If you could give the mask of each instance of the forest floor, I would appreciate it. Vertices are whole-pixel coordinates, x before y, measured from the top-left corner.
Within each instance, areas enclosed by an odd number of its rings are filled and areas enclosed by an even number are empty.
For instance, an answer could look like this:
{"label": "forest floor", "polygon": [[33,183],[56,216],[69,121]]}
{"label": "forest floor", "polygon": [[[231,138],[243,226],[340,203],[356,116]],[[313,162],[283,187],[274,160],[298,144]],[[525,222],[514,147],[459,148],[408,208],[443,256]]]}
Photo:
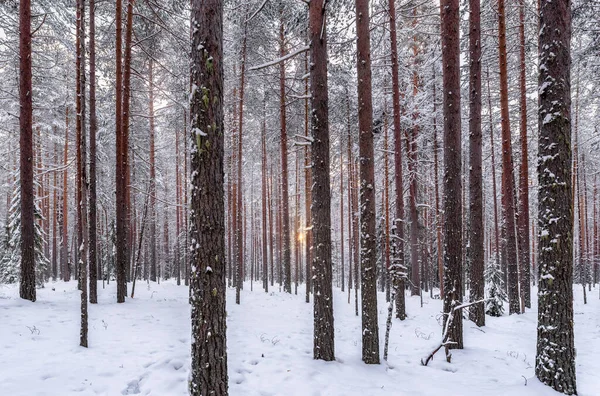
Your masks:
{"label": "forest floor", "polygon": [[[464,321],[464,350],[453,352],[452,363],[446,363],[442,349],[427,368],[419,363],[439,342],[441,301],[424,295],[422,308],[419,297],[407,297],[407,319],[403,322],[394,319],[388,363],[367,366],[361,362],[361,319],[354,314],[354,300],[348,305],[347,294],[334,290],[336,362],[315,361],[312,357],[312,304],[304,303],[304,287],[299,287],[297,296],[278,292],[263,293],[260,283],[255,283],[253,293],[246,282],[241,306],[233,304],[235,291],[228,288],[228,352],[230,391],[231,396],[278,395],[326,396],[343,395],[435,395],[456,396],[479,395],[557,395],[534,378],[536,338],[537,300],[534,294],[533,309],[524,314],[496,318],[486,317],[486,326],[479,330],[472,322]],[[99,304],[89,307],[89,349],[79,347],[79,296],[75,282],[55,282],[38,291],[37,302],[31,303],[18,298],[18,287],[0,285],[0,394],[13,396],[122,395],[133,394],[166,396],[186,395],[190,361],[190,313],[187,288],[168,282],[137,285],[136,299],[127,299],[126,304],[117,304],[114,283],[99,291]],[[581,287],[575,287],[575,341],[577,349],[577,378],[579,394],[583,396],[599,395],[600,383],[597,358],[600,352],[600,305],[597,288],[588,294],[588,305],[583,304]],[[383,347],[387,309],[383,295],[379,295],[380,342]]]}

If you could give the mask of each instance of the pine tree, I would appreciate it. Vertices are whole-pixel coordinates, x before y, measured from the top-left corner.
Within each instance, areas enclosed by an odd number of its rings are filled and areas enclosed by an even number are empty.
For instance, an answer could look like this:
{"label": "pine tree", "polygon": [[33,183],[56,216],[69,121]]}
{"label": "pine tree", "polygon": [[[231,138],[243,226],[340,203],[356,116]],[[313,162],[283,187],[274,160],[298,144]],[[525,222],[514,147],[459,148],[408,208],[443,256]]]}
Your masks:
{"label": "pine tree", "polygon": [[[0,262],[0,283],[15,283],[20,281],[21,243],[21,205],[20,182],[18,171],[17,173],[13,188],[13,193],[10,206],[8,223],[6,227],[5,246],[4,254]],[[37,201],[35,201],[34,212],[34,256],[36,287],[43,287],[46,278],[50,263],[44,251],[44,243],[46,236],[41,226],[42,213]]]}
{"label": "pine tree", "polygon": [[505,291],[504,278],[499,264],[495,257],[492,257],[485,271],[484,276],[486,284],[486,290],[487,300],[485,304],[485,313],[490,316],[499,317],[503,315],[504,311],[503,303],[507,301],[507,296]]}

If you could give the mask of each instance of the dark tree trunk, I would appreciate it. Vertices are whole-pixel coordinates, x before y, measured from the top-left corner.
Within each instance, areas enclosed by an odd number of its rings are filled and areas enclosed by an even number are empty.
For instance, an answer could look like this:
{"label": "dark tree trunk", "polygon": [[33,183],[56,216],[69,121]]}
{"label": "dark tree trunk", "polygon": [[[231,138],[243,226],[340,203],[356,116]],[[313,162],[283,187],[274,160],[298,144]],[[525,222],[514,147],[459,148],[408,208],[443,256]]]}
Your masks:
{"label": "dark tree trunk", "polygon": [[395,187],[396,217],[392,226],[392,230],[394,234],[393,242],[394,252],[394,258],[392,267],[390,273],[392,280],[395,297],[396,311],[396,318],[403,320],[406,319],[404,273],[405,273],[404,252],[404,208],[403,185],[402,154],[401,129],[401,115],[399,81],[399,74],[397,42],[396,14],[395,9],[395,0],[389,0],[390,26],[391,55],[393,103],[394,149]]}
{"label": "dark tree trunk", "polygon": [[[192,268],[190,287],[192,310],[192,363],[189,389],[192,396],[209,395],[222,396],[228,394],[225,294],[226,290],[224,179],[223,52],[223,4],[221,0],[212,1],[192,0],[192,18],[197,28],[193,30],[191,74],[192,90],[190,115],[192,120],[190,137],[194,147],[191,160],[192,180],[190,239],[202,246],[191,251]],[[212,98],[205,102],[202,97]]]}
{"label": "dark tree trunk", "polygon": [[268,275],[268,253],[267,226],[268,228],[267,219],[267,191],[268,187],[267,162],[266,139],[266,96],[264,100],[263,114],[261,128],[261,149],[262,153],[261,162],[261,174],[262,178],[261,189],[262,197],[261,204],[262,224],[261,222],[262,240],[262,267],[263,287],[266,293],[269,291],[268,286],[269,286]]}
{"label": "dark tree trunk", "polygon": [[[53,195],[52,204],[53,208],[52,215],[52,270],[53,281],[56,281],[58,278],[58,268],[57,264],[58,252],[58,236],[57,232],[58,214],[58,195],[57,172],[56,170],[52,172],[53,174]],[[53,157],[56,164],[58,163],[58,155],[57,144],[55,141],[54,146],[54,155]],[[54,127],[54,132],[56,132],[57,127]]]}
{"label": "dark tree trunk", "polygon": [[525,56],[525,9],[524,0],[519,0],[519,27],[520,49],[519,55],[520,61],[520,124],[521,158],[519,184],[519,206],[517,222],[519,232],[518,235],[518,244],[521,287],[521,295],[524,300],[524,306],[531,309],[530,264],[529,197],[528,182],[529,184],[528,168],[529,170],[528,157],[527,124],[526,81]]}
{"label": "dark tree trunk", "polygon": [[69,265],[68,232],[68,153],[69,127],[68,107],[65,108],[65,143],[63,157],[63,164],[64,168],[63,172],[62,213],[62,230],[61,253],[61,271],[62,279],[66,282],[70,280]]}
{"label": "dark tree trunk", "polygon": [[80,339],[80,346],[84,347],[88,347],[88,287],[87,283],[88,263],[88,216],[87,187],[88,189],[86,167],[87,163],[86,146],[85,113],[85,89],[86,85],[85,76],[85,0],[77,0],[77,58],[76,62],[77,76],[77,106],[78,110],[77,119],[77,160],[78,176],[77,180],[78,194],[78,200],[77,207],[78,219],[79,279],[81,291],[81,316]]}
{"label": "dark tree trunk", "polygon": [[238,211],[236,219],[236,250],[237,254],[236,261],[236,304],[240,304],[240,296],[244,278],[243,273],[245,262],[244,258],[245,254],[243,235],[245,225],[243,221],[242,210],[243,199],[242,188],[243,184],[242,177],[243,151],[243,129],[245,74],[245,69],[247,44],[247,26],[246,17],[242,16],[244,20],[243,24],[244,28],[242,40],[241,57],[241,68],[240,75],[238,121],[237,158],[237,194],[236,198]]}
{"label": "dark tree trunk", "polygon": [[356,0],[357,56],[357,64],[359,115],[360,197],[360,216],[361,238],[360,242],[362,315],[362,360],[368,364],[379,364],[380,360],[379,351],[379,336],[377,302],[376,273],[377,243],[376,239],[374,158],[373,137],[372,127],[373,123],[372,91],[369,16],[369,0]]}
{"label": "dark tree trunk", "polygon": [[[443,206],[445,222],[444,233],[445,248],[444,253],[444,312],[449,313],[460,304],[462,297],[462,192],[461,171],[461,132],[460,93],[459,4],[459,0],[442,0],[441,5],[441,26],[443,77],[444,149],[444,193]],[[447,333],[448,339],[452,341],[447,349],[463,349],[462,313],[458,309],[453,315],[453,319]],[[444,325],[449,317],[444,316]]]}
{"label": "dark tree trunk", "polygon": [[89,0],[89,31],[90,73],[90,90],[89,94],[90,110],[90,123],[89,127],[90,137],[90,145],[89,143],[90,155],[89,184],[89,228],[88,232],[89,236],[89,279],[90,283],[89,290],[89,299],[92,304],[97,303],[97,282],[98,278],[97,247],[97,199],[96,176],[96,152],[97,148],[96,141],[97,122],[96,109],[96,76],[95,67],[96,57],[95,34],[95,0]]}
{"label": "dark tree trunk", "polygon": [[[343,144],[343,140],[341,134],[340,135],[339,143],[340,147],[340,191],[340,253],[341,259],[340,264],[341,276],[341,280],[340,284],[341,288],[341,292],[345,292],[345,267],[346,263],[345,256],[345,227],[344,220],[345,222],[344,205],[344,157],[343,153],[344,149]],[[350,270],[351,273],[351,267]]]}
{"label": "dark tree trunk", "polygon": [[437,126],[437,90],[435,69],[434,67],[433,80],[433,115],[434,145],[433,149],[434,153],[434,168],[435,202],[436,235],[437,249],[437,262],[440,292],[440,298],[444,299],[444,276],[442,238],[442,215],[440,211],[439,196],[439,163],[438,156],[439,148]]}
{"label": "dark tree trunk", "polygon": [[[287,133],[286,109],[285,96],[286,92],[285,81],[285,62],[280,62],[279,68],[280,80],[280,97],[281,137],[280,141],[281,149],[281,189],[282,193],[281,198],[281,206],[282,212],[280,215],[282,223],[281,236],[282,240],[283,290],[288,293],[291,293],[291,262],[290,241],[289,218],[288,172]],[[285,54],[285,33],[283,21],[283,6],[281,6],[279,27],[280,55],[282,58]]]}
{"label": "dark tree trunk", "polygon": [[[419,131],[418,116],[418,111],[413,108],[413,124],[410,130],[410,136],[407,142],[409,177],[410,239],[411,277],[411,296],[420,296],[421,290],[420,257],[419,252],[420,248],[419,243],[419,214],[417,206],[418,184],[418,148],[417,139]],[[413,69],[412,73],[413,87],[413,100],[415,100],[418,92],[419,80],[416,68],[416,61],[418,54],[417,39],[413,36]],[[413,8],[413,27],[416,27],[416,8]]]}
{"label": "dark tree trunk", "polygon": [[507,281],[509,305],[509,314],[520,313],[518,261],[515,222],[515,193],[513,163],[511,141],[510,121],[509,116],[506,37],[506,12],[504,0],[498,0],[499,38],[500,97],[502,138],[502,197],[504,246],[503,251],[503,258],[507,266]]}
{"label": "dark tree trunk", "polygon": [[[312,199],[311,195],[312,177],[312,172],[310,168],[310,146],[306,144],[304,153],[305,157],[304,167],[305,165],[305,215],[306,219],[305,230],[305,255],[306,265],[305,269],[306,275],[306,292],[305,299],[306,303],[310,303],[310,295],[312,288],[312,233],[311,226],[312,222],[311,205]],[[308,98],[305,101],[305,135],[308,139],[309,133],[309,103]],[[309,96],[309,90],[308,79],[305,79],[305,96]],[[306,54],[305,61],[305,70],[308,74],[308,54]],[[342,261],[342,273],[343,271],[343,259]],[[341,290],[344,291],[343,285]]]}
{"label": "dark tree trunk", "polygon": [[151,56],[148,61],[149,97],[149,129],[150,134],[149,141],[150,146],[149,151],[150,194],[150,222],[149,226],[150,262],[150,280],[156,282],[157,278],[156,236],[156,180],[155,157],[155,130],[154,107],[154,71],[153,65],[154,61]]}
{"label": "dark tree trunk", "polygon": [[[469,37],[470,69],[469,91],[470,93],[469,140],[470,149],[469,154],[470,169],[469,174],[469,234],[470,272],[470,302],[478,301],[483,299],[485,286],[484,275],[484,235],[483,212],[482,169],[482,139],[481,116],[482,107],[481,96],[481,64],[480,0],[470,0]],[[485,317],[484,304],[473,304],[469,309],[469,318],[478,326],[485,326]]]}
{"label": "dark tree trunk", "polygon": [[115,49],[116,71],[116,100],[115,104],[116,108],[116,238],[115,242],[116,254],[116,267],[117,303],[123,303],[127,294],[127,256],[126,252],[127,248],[127,217],[125,177],[127,158],[127,146],[124,146],[122,117],[123,113],[123,98],[122,57],[122,0],[116,0],[116,18],[115,22],[116,28],[116,45]]}
{"label": "dark tree trunk", "polygon": [[20,73],[19,81],[20,111],[19,119],[20,127],[20,151],[21,215],[21,264],[20,297],[32,301],[36,301],[35,270],[34,199],[33,176],[33,140],[32,89],[31,32],[31,0],[20,0],[20,7],[19,43]]}
{"label": "dark tree trunk", "polygon": [[321,359],[327,361],[334,361],[334,327],[332,285],[331,228],[331,202],[330,179],[328,101],[327,60],[327,44],[325,11],[323,0],[313,0],[309,5],[309,17],[310,61],[311,120],[312,138],[311,151],[312,187],[311,195],[312,199],[312,257],[314,293],[314,344],[313,353],[314,359]]}
{"label": "dark tree trunk", "polygon": [[540,272],[539,284],[536,377],[543,383],[564,394],[576,394],[576,378],[573,315],[573,206],[571,174],[571,123],[570,64],[571,13],[569,0],[560,0],[551,2],[541,2],[539,45],[539,94],[538,191],[538,220],[539,228],[538,260]]}

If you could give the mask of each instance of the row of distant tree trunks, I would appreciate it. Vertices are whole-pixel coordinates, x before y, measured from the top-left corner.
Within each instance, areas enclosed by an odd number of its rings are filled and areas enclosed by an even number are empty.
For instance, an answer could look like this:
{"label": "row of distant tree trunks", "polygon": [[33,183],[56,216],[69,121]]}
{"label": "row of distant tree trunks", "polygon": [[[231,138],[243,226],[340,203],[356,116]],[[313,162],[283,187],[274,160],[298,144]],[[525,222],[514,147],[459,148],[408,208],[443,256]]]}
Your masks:
{"label": "row of distant tree trunks", "polygon": [[[459,17],[458,0],[449,0],[441,4],[444,76],[444,113],[445,169],[444,186],[445,240],[454,242],[446,245],[444,256],[444,281],[445,285],[444,302],[444,312],[453,312],[462,297],[462,243],[457,243],[462,240],[461,154],[460,129],[460,96],[455,93],[460,92],[459,39]],[[361,213],[360,219],[362,232],[361,249],[363,321],[363,359],[367,363],[379,363],[376,315],[375,268],[375,226],[373,186],[373,165],[371,83],[369,51],[368,1],[356,0],[357,20],[358,78],[360,147],[361,161],[360,165]],[[525,250],[527,254],[521,254],[522,260],[527,260],[527,267],[521,261],[519,270],[517,249],[514,178],[512,174],[512,157],[510,143],[510,131],[508,121],[508,99],[506,65],[506,51],[504,11],[504,4],[501,0],[499,4],[499,45],[501,77],[501,109],[503,116],[502,134],[503,138],[502,162],[503,161],[502,205],[504,217],[504,241],[502,259],[507,268],[510,313],[522,312],[529,299],[524,296],[529,285],[528,219],[519,218],[519,230],[525,233],[526,243],[521,243],[521,250]],[[470,232],[470,240],[475,242],[473,258],[478,261],[473,272],[479,279],[475,279],[475,299],[483,297],[483,237],[481,191],[481,70],[477,54],[481,54],[478,42],[479,28],[479,15],[473,11],[475,15],[470,18],[471,28],[477,33],[470,39],[471,67],[470,90],[470,109],[471,113],[470,134],[471,170],[470,178],[471,208],[471,220],[480,228]],[[564,361],[570,370],[563,379],[549,381],[548,372],[556,356],[548,359],[549,363],[540,360],[540,354],[547,354],[549,348],[547,338],[538,337],[541,344],[545,339],[544,351],[538,350],[538,377],[553,387],[566,393],[575,393],[574,376],[574,357],[568,357]],[[291,292],[290,279],[289,244],[287,208],[286,150],[282,142],[282,175],[283,221],[283,272],[284,291]],[[572,293],[570,278],[568,274],[572,269],[572,258],[569,254],[572,249],[572,219],[570,215],[573,199],[565,199],[561,215],[564,220],[560,222],[567,244],[570,248],[560,249],[560,266],[568,270],[561,280]],[[548,135],[550,128],[546,131],[542,125],[539,144],[547,151],[558,146],[558,154],[566,154],[567,161],[561,157],[562,164],[557,160],[554,165],[558,166],[562,165],[562,172],[568,175],[560,181],[565,185],[564,192],[570,195],[570,154],[569,139],[563,139],[561,145],[548,143],[554,140]],[[450,333],[451,348],[462,348],[462,313],[457,311]],[[553,43],[563,48],[569,46],[569,11],[567,6],[567,10],[561,9],[556,22],[567,23],[567,30],[559,33],[559,40]],[[239,289],[242,265],[240,253],[243,239],[238,234],[237,239],[237,302],[239,303]],[[565,108],[564,120],[569,121],[570,92],[563,88],[558,98]],[[526,192],[527,172],[526,161],[524,161],[521,198],[527,214],[527,199],[522,196]],[[327,320],[322,316],[318,317],[317,303],[315,299],[315,346],[319,340],[317,336],[318,322]],[[556,75],[568,82],[569,69],[567,60],[567,68],[557,68]],[[472,311],[472,316],[479,325],[483,324],[483,311]],[[563,138],[571,133],[563,122],[556,125]],[[314,107],[323,104],[317,95],[313,94],[313,113],[319,109]],[[282,108],[282,141],[285,142],[285,108]],[[526,121],[522,121],[521,130],[526,154]],[[317,16],[321,2],[312,2],[309,8]],[[315,84],[317,73],[313,70],[321,68],[312,63],[311,72],[311,82]],[[547,202],[540,207],[540,219],[551,220],[544,211]],[[540,264],[544,269],[553,271],[556,266],[550,269],[550,261],[544,262],[542,254]],[[525,114],[524,84],[522,84],[521,111]],[[572,295],[570,300],[561,307],[572,313]],[[313,217],[313,229],[321,221],[328,222],[329,213],[324,220]],[[263,264],[264,286],[267,290],[267,266]],[[547,283],[545,278],[539,287],[553,289],[552,282]],[[556,309],[557,301],[551,301],[543,309]],[[316,57],[320,46],[315,46],[313,41],[312,56]],[[541,314],[540,321],[553,321],[548,315]],[[561,190],[557,193],[552,190],[547,197],[561,196]],[[243,92],[242,90],[239,110],[241,115],[243,109]],[[471,0],[471,6],[478,10],[480,4]],[[242,62],[242,88],[243,86],[245,58]],[[571,327],[570,334],[571,342],[566,347],[573,351]],[[210,380],[205,382],[199,377],[202,386],[211,384]],[[239,148],[241,145],[241,121],[239,127]],[[241,164],[241,147],[238,152],[238,164]],[[313,260],[313,264],[319,264],[319,255]],[[313,150],[320,145],[312,140]],[[236,198],[238,206],[241,202],[237,191]],[[265,200],[266,189],[263,185],[263,199]],[[224,382],[222,377],[211,380]],[[539,373],[544,365],[545,374]],[[319,123],[312,127],[318,131]],[[540,182],[547,176],[540,175]],[[263,173],[267,171],[263,161]],[[551,226],[550,222],[545,223],[540,225]],[[207,333],[199,329],[203,337]],[[322,34],[319,43],[325,40]],[[313,204],[316,197],[313,190]],[[203,9],[198,5],[198,13]],[[562,322],[563,327],[570,324]],[[238,165],[239,176],[242,172]],[[523,69],[523,51],[521,51]],[[267,183],[263,175],[263,184]],[[266,257],[266,248],[262,253]],[[331,253],[329,245],[329,260]],[[549,330],[541,329],[543,333]],[[558,7],[564,7],[564,3]]]}
{"label": "row of distant tree trunks", "polygon": [[[80,164],[86,161],[81,159],[86,153],[81,151],[82,134],[86,126],[85,120],[79,119],[82,112],[78,109],[85,105],[85,96],[79,93],[80,87],[76,84],[77,109],[70,114],[68,105],[65,109],[65,144],[60,148],[55,142],[52,153],[46,151],[43,157],[41,128],[37,127],[32,137],[34,154],[32,162],[35,173],[36,196],[40,197],[40,218],[35,219],[39,224],[47,237],[43,239],[44,255],[50,259],[50,266],[44,276],[44,280],[61,278],[66,281],[74,277],[78,278],[81,255],[79,249],[83,228],[87,228],[89,233],[90,287],[90,302],[95,302],[94,281],[100,278],[110,281],[110,277],[104,273],[111,271],[110,254],[103,254],[104,262],[98,260],[98,244],[102,242],[104,251],[109,251],[111,227],[106,213],[98,219],[96,199],[96,137],[97,123],[95,113],[95,31],[93,12],[95,4],[92,0],[89,4],[90,15],[89,38],[89,126],[89,179],[86,184],[83,180]],[[186,235],[187,225],[187,211],[183,210],[187,203],[187,190],[184,185],[188,172],[187,160],[188,156],[186,145],[182,151],[179,133],[175,133],[176,146],[176,243],[173,260],[177,267],[176,274],[179,283],[183,274],[187,286],[190,274],[186,269],[185,251],[179,235]],[[77,213],[75,217],[76,234],[69,238],[69,173],[70,155],[69,146],[71,131],[70,121],[75,114],[76,119],[75,123],[76,185],[72,202],[81,202],[82,186],[89,184],[89,227],[79,227],[83,220],[77,204]],[[155,188],[155,174],[153,97],[150,97],[150,139],[151,143],[150,156],[151,207],[154,214],[156,205]],[[156,246],[156,221],[150,221],[150,260],[145,266],[144,277],[156,280],[157,269]],[[128,210],[134,210],[129,223],[129,246],[136,246],[137,231],[141,226],[135,215],[135,195],[128,188],[126,198],[134,202]],[[130,255],[126,265],[126,280],[131,281],[134,273],[134,256]],[[169,249],[168,223],[166,215],[163,248],[166,259],[170,256]],[[62,156],[62,165],[48,171],[45,166],[53,163],[57,164]],[[152,84],[153,63],[149,62],[148,76]],[[81,13],[85,4],[81,2],[77,6]],[[79,70],[85,67],[85,58],[83,64],[75,66]],[[10,195],[7,195],[7,205],[10,209]],[[103,236],[102,241],[98,241],[97,232]],[[77,45],[78,53],[85,51]],[[183,112],[182,117],[187,119],[187,112]],[[80,80],[83,75],[80,71],[77,76]]]}
{"label": "row of distant tree trunks", "polygon": [[[570,9],[567,1],[541,7],[541,22],[553,23],[563,29],[555,29],[548,38],[540,34],[541,86],[549,81],[557,87],[540,93],[540,136],[539,147],[544,168],[538,169],[541,200],[539,216],[540,226],[545,231],[552,231],[553,240],[540,233],[540,306],[536,373],[541,380],[566,393],[575,393],[572,316],[573,185],[575,178],[571,169],[570,130],[570,88],[569,71]],[[205,113],[205,119],[197,118],[198,126],[208,130],[219,144],[202,146],[202,137],[196,133],[195,169],[203,169],[194,178],[198,188],[192,196],[194,211],[192,235],[215,249],[214,255],[207,249],[195,249],[194,263],[193,279],[199,282],[199,269],[205,282],[214,282],[215,288],[198,287],[194,290],[206,293],[192,305],[214,319],[224,343],[224,302],[213,298],[224,295],[225,271],[224,185],[207,184],[215,181],[223,183],[223,134],[215,125],[222,129],[223,119],[222,100],[215,100],[202,112],[196,107],[195,114]],[[360,152],[359,181],[353,188],[360,190],[360,254],[363,331],[363,360],[367,363],[379,363],[378,354],[375,261],[375,202],[374,195],[371,78],[370,69],[368,0],[357,0],[359,128],[359,146]],[[458,2],[450,0],[442,8],[442,36],[446,43],[443,53],[444,73],[444,113],[445,169],[444,186],[445,240],[460,241],[462,237],[461,156],[460,133],[460,96],[451,92],[459,92]],[[35,301],[33,246],[33,155],[32,120],[30,59],[31,49],[29,1],[21,3],[21,99],[22,267],[21,296]],[[502,260],[506,262],[510,313],[522,312],[526,303],[524,284],[529,266],[519,264],[516,232],[515,195],[508,113],[504,3],[499,3],[499,41],[503,151],[502,205],[504,216],[504,240]],[[130,242],[128,227],[130,202],[127,154],[132,11],[133,2],[129,1],[126,27],[124,74],[117,79],[117,108],[123,104],[117,123],[117,179],[123,181],[121,189],[117,186],[117,301],[123,302],[126,291],[126,271]],[[77,160],[78,242],[82,298],[82,346],[87,346],[87,261],[88,228],[85,111],[84,3],[80,0],[78,4]],[[444,256],[444,305],[447,314],[462,298],[462,243],[446,244]],[[285,104],[282,102],[282,177],[283,283],[285,291],[291,293],[290,239],[287,206]],[[322,117],[313,121],[312,150],[313,161],[328,148],[326,95],[316,104],[317,94],[313,91],[313,113],[321,111]],[[220,23],[210,38],[218,57],[210,61],[222,62],[222,4],[207,6],[196,4],[196,16],[207,24]],[[192,72],[216,99],[222,97],[222,64],[215,68],[205,59],[199,59]],[[314,252],[313,266],[319,270],[316,287],[331,287],[331,236],[323,234],[325,250],[322,257]],[[480,81],[472,75],[471,112],[481,112]],[[462,348],[462,315],[454,319],[450,335],[455,347]],[[472,163],[477,167],[480,132],[471,131]],[[327,56],[323,33],[312,36],[324,51],[317,55],[314,45],[310,56]],[[314,214],[312,226],[330,227],[329,210],[324,218]],[[330,191],[312,194],[312,204],[324,200],[330,206]],[[240,239],[238,235],[237,285],[241,284]],[[311,69],[312,90],[325,74],[314,72],[314,65]],[[117,42],[120,42],[120,1],[117,1]],[[474,194],[478,194],[476,170],[470,181]],[[313,166],[312,178],[321,178],[318,167]],[[564,238],[564,248],[556,248],[556,238]],[[208,301],[218,302],[212,317]],[[558,364],[562,375],[548,375]],[[418,266],[412,265],[413,280],[419,276]],[[217,189],[215,196],[205,193],[209,187]],[[327,321],[326,316],[316,316],[314,321]],[[322,18],[323,3],[314,2],[319,9]],[[314,233],[315,246],[320,242],[318,232]],[[214,12],[220,17],[214,21],[208,21]],[[476,53],[478,47],[472,43],[471,54]],[[315,311],[329,307],[318,306],[315,298]],[[123,81],[122,98],[119,86],[121,77]],[[413,288],[420,293],[420,281]],[[561,205],[549,204],[559,198]],[[211,199],[201,200],[201,192]],[[521,222],[521,226],[528,227],[530,221]],[[195,106],[202,106],[201,101],[196,98]],[[480,221],[474,210],[473,221]],[[333,323],[324,327],[332,332]],[[411,248],[415,245],[411,230]],[[239,95],[243,105],[243,88]],[[203,334],[208,339],[212,336],[210,332]],[[206,264],[215,260],[214,267]],[[472,204],[479,201],[475,195]],[[241,161],[241,137],[239,153]]]}

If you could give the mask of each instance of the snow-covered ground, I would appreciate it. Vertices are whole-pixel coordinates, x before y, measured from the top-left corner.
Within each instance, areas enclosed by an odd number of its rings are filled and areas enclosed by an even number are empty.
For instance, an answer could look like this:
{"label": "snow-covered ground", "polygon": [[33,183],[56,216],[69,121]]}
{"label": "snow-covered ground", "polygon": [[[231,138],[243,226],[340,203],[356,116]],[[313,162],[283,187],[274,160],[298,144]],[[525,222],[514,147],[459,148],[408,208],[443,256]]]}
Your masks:
{"label": "snow-covered ground", "polygon": [[[439,342],[441,301],[425,296],[422,309],[419,297],[407,297],[408,319],[402,322],[395,320],[392,329],[389,362],[370,366],[361,363],[361,318],[354,315],[354,303],[347,304],[347,295],[335,290],[335,334],[336,362],[327,362],[312,360],[312,304],[304,303],[304,289],[300,287],[298,296],[277,292],[265,294],[256,283],[252,293],[248,282],[243,290],[241,307],[234,304],[234,290],[228,290],[228,347],[230,394],[235,396],[272,395],[332,396],[337,395],[439,395],[442,390],[447,395],[552,395],[557,394],[534,379],[537,311],[498,318],[486,317],[486,327],[478,329],[469,321],[464,322],[465,350],[453,352],[452,364],[446,363],[442,350],[426,368],[419,363]],[[38,290],[38,302],[32,303],[19,299],[17,286],[0,286],[0,395],[21,396],[113,395],[132,394],[165,396],[186,395],[189,370],[190,323],[187,288],[170,283],[137,285],[136,298],[127,300],[125,304],[116,304],[114,283],[99,292],[99,304],[90,307],[89,349],[79,347],[79,296],[75,282],[56,282]],[[579,395],[600,395],[599,357],[600,347],[600,307],[597,288],[588,294],[588,304],[584,306],[580,287],[575,287],[575,322],[577,357],[577,375]],[[383,346],[385,316],[387,311],[383,295],[379,295],[380,339]]]}

